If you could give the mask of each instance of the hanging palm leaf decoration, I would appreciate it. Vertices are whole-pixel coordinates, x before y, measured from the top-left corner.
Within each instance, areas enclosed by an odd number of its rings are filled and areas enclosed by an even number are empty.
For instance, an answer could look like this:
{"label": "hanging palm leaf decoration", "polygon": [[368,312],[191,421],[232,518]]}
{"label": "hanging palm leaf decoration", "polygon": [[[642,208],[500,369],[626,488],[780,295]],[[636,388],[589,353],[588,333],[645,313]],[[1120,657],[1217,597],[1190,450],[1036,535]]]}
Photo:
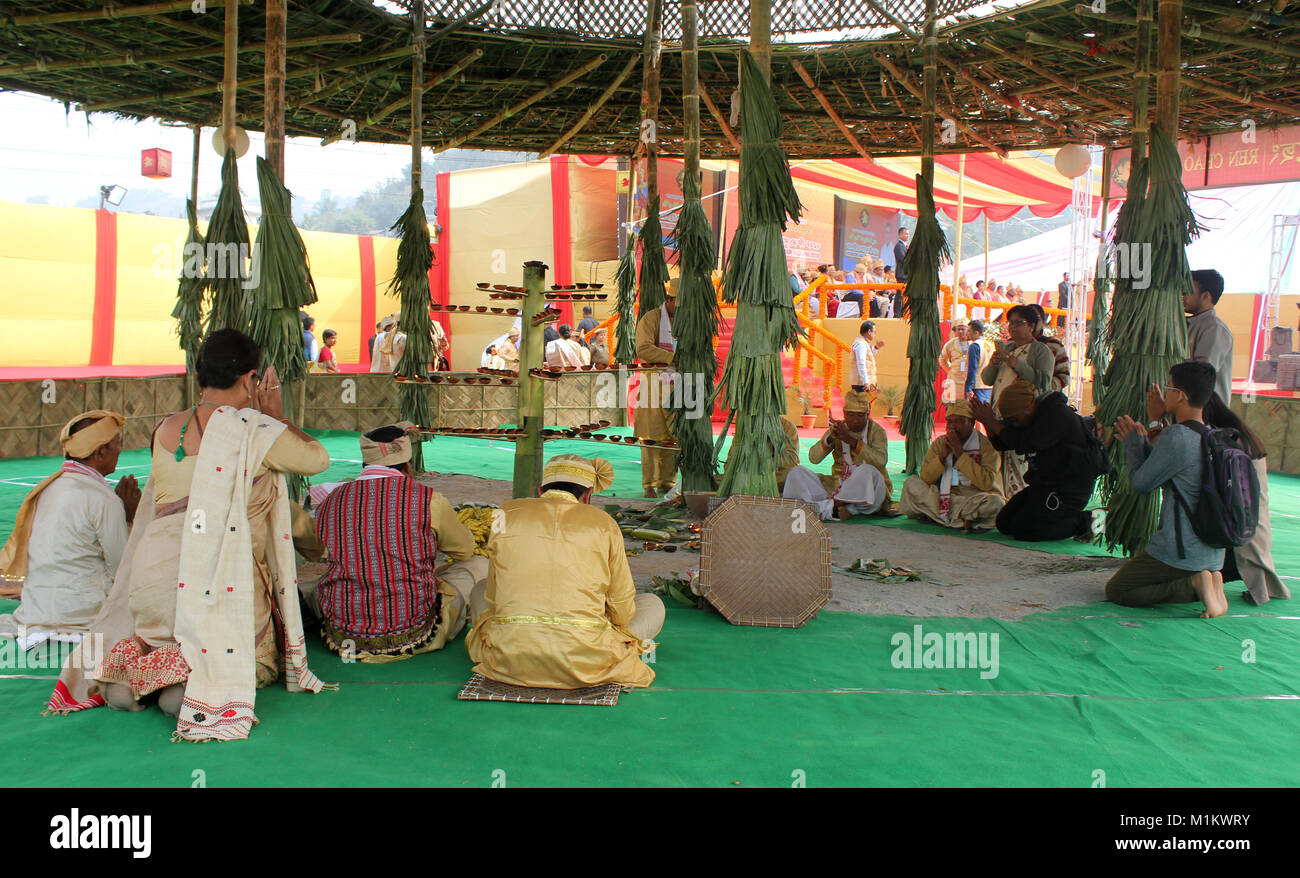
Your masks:
{"label": "hanging palm leaf decoration", "polygon": [[642,250],[639,284],[640,295],[637,317],[664,304],[666,285],[669,279],[669,271],[664,252],[662,227],[659,215],[660,200],[657,195],[649,201],[649,213],[639,232]]}
{"label": "hanging palm leaf decoration", "polygon": [[635,330],[636,324],[636,289],[637,281],[635,251],[636,239],[635,235],[629,235],[626,248],[619,262],[616,273],[616,280],[618,289],[616,306],[618,317],[614,358],[615,362],[629,365],[636,360]]}
{"label": "hanging palm leaf decoration", "polygon": [[249,251],[248,227],[239,190],[235,150],[226,149],[221,172],[222,186],[207,229],[206,241],[209,258],[206,268],[206,284],[210,298],[205,335],[217,329],[231,328],[247,332],[249,321],[246,290],[247,269],[244,260]]}
{"label": "hanging palm leaf decoration", "polygon": [[782,236],[788,218],[797,222],[803,210],[792,181],[787,160],[780,146],[781,116],[770,89],[748,51],[742,57],[742,143],[739,186],[740,224],[731,245],[724,281],[724,298],[738,304],[732,342],[721,381],[721,398],[736,422],[736,435],[719,490],[720,495],[743,494],[778,497],[774,462],[787,441],[779,419],[786,411],[784,380],[780,358],[781,349],[793,344],[802,334],[794,308]]}
{"label": "hanging palm leaf decoration", "polygon": [[941,339],[938,308],[939,282],[938,272],[941,261],[950,259],[949,245],[936,219],[932,188],[921,175],[916,175],[918,215],[914,236],[902,261],[906,275],[903,311],[911,323],[908,343],[909,369],[908,385],[900,420],[900,431],[906,438],[906,473],[916,473],[931,444],[936,404],[934,384],[937,373]]}
{"label": "hanging palm leaf decoration", "polygon": [[1092,394],[1094,408],[1099,407],[1105,394],[1105,385],[1102,379],[1106,371],[1110,358],[1110,342],[1106,324],[1106,299],[1110,288],[1109,263],[1103,248],[1097,260],[1097,267],[1094,283],[1094,299],[1087,345],[1086,356],[1087,362],[1091,364],[1093,377]]}
{"label": "hanging palm leaf decoration", "polygon": [[206,260],[203,235],[198,228],[196,206],[192,199],[187,199],[187,214],[189,222],[189,231],[183,253],[183,265],[178,285],[177,301],[171,316],[177,321],[177,332],[181,349],[185,352],[187,375],[194,375],[196,355],[203,336],[203,302],[206,285]]}
{"label": "hanging palm leaf decoration", "polygon": [[715,259],[711,229],[701,203],[700,183],[694,174],[686,174],[683,183],[684,206],[675,229],[674,244],[679,254],[681,273],[672,328],[676,344],[676,366],[681,380],[690,382],[691,400],[685,391],[671,395],[676,407],[669,412],[669,422],[678,443],[677,462],[682,474],[682,491],[712,491],[715,487],[715,464],[710,416],[717,359],[714,343],[721,319],[711,274]]}
{"label": "hanging palm leaf decoration", "polygon": [[[392,228],[400,237],[395,274],[388,288],[400,301],[399,331],[406,333],[405,348],[396,369],[397,373],[411,377],[427,377],[433,348],[428,273],[433,261],[427,217],[423,204],[423,189],[412,192],[410,205]],[[430,427],[432,420],[424,385],[409,383],[398,384],[398,407],[401,418],[422,427]],[[423,469],[421,442],[412,446],[412,467],[418,471]]]}
{"label": "hanging palm leaf decoration", "polygon": [[[1122,415],[1146,421],[1145,397],[1152,384],[1165,384],[1171,367],[1186,358],[1187,337],[1182,295],[1192,286],[1185,248],[1201,231],[1181,181],[1182,165],[1176,146],[1167,134],[1154,125],[1150,129],[1149,158],[1139,164],[1136,156],[1127,199],[1117,218],[1115,240],[1116,280],[1108,335],[1112,344],[1112,358],[1105,376],[1106,389],[1097,414],[1102,423],[1112,424]],[[1106,543],[1132,555],[1144,548],[1158,522],[1158,494],[1135,494],[1129,484],[1121,442],[1113,435],[1109,447],[1113,470],[1102,486],[1107,512]]]}
{"label": "hanging palm leaf decoration", "polygon": [[[292,220],[291,196],[269,163],[259,155],[256,162],[262,217],[258,230],[254,252],[254,278],[257,284],[251,291],[250,335],[261,348],[262,370],[274,365],[282,386],[293,384],[306,378],[308,367],[304,352],[303,333],[299,311],[319,299],[309,267],[306,247]],[[295,395],[286,388],[283,394],[284,411],[289,420],[298,421],[301,415],[295,416]]]}

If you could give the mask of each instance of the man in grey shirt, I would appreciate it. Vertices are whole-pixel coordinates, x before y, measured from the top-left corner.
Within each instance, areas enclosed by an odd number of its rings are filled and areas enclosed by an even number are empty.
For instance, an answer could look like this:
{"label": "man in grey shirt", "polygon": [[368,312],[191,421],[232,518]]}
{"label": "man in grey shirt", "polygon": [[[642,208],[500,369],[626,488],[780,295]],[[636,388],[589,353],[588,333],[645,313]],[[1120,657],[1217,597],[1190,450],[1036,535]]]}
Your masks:
{"label": "man in grey shirt", "polygon": [[1214,391],[1215,373],[1208,364],[1190,361],[1175,365],[1170,372],[1170,386],[1165,388],[1164,401],[1167,412],[1173,415],[1177,423],[1160,431],[1153,447],[1145,427],[1128,416],[1121,416],[1114,426],[1124,445],[1130,483],[1136,492],[1146,494],[1158,488],[1162,491],[1161,513],[1158,528],[1144,549],[1122,566],[1106,584],[1106,599],[1125,606],[1147,606],[1164,602],[1185,603],[1201,600],[1206,606],[1201,618],[1222,617],[1228,610],[1221,571],[1225,549],[1208,546],[1195,533],[1188,517],[1174,498],[1174,488],[1192,510],[1199,504],[1202,487],[1203,455],[1200,432],[1187,424],[1203,428],[1203,409]]}
{"label": "man in grey shirt", "polygon": [[1224,280],[1218,271],[1211,269],[1192,271],[1192,291],[1183,297],[1184,308],[1188,314],[1188,359],[1209,363],[1216,371],[1215,389],[1224,405],[1231,405],[1233,361],[1233,336],[1226,323],[1216,315],[1215,308],[1224,290]]}

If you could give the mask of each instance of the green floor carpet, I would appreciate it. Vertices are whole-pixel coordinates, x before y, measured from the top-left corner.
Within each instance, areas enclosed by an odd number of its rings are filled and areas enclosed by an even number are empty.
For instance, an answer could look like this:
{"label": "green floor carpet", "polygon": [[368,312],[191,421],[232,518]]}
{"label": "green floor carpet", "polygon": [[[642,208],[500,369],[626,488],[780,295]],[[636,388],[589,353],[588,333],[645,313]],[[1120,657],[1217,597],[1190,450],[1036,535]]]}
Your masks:
{"label": "green floor carpet", "polygon": [[[1288,747],[1256,746],[1256,742],[1290,740],[1300,727],[1300,606],[1278,600],[1258,609],[1242,603],[1240,583],[1230,588],[1231,616],[1199,621],[1191,604],[1136,611],[1102,603],[1036,615],[1014,623],[988,619],[916,618],[824,613],[799,631],[730,627],[716,614],[670,607],[654,665],[659,676],[652,689],[626,693],[616,708],[457,702],[454,694],[471,672],[461,638],[445,651],[389,665],[344,664],[311,641],[311,662],[318,676],[343,684],[338,692],[290,695],[278,686],[258,693],[257,712],[262,721],[245,743],[197,746],[168,741],[174,724],[156,710],[126,715],[102,708],[63,718],[39,716],[55,672],[41,669],[0,669],[0,707],[7,743],[0,751],[0,783],[18,786],[241,786],[493,785],[688,786],[990,785],[1129,786],[1227,785],[1294,786],[1300,783],[1300,758]],[[918,624],[922,634],[997,635],[997,675],[971,667],[895,667]],[[1300,574],[1300,477],[1270,476],[1275,561],[1292,587]],[[432,447],[432,468],[509,480],[514,446],[485,440],[439,438]],[[58,464],[54,458],[0,459],[0,540],[8,534],[21,496]],[[547,453],[603,453],[617,473],[610,496],[639,496],[639,450],[574,441],[547,443]],[[320,433],[335,462],[318,482],[354,476],[360,467],[355,433]],[[120,472],[144,476],[149,460],[141,451],[123,453]],[[856,521],[944,533],[913,521],[871,519]],[[1084,547],[1068,542],[1034,547],[1075,555]],[[893,442],[890,456],[902,457],[901,443]]]}
{"label": "green floor carpet", "polygon": [[[1091,786],[1102,771],[1108,786],[1219,785],[1293,786],[1300,783],[1300,761],[1290,748],[1254,748],[1261,729],[1278,742],[1297,726],[1300,638],[1298,623],[1233,601],[1234,616],[1205,623],[1188,606],[1140,612],[1105,605],[1040,615],[1018,622],[823,614],[801,630],[735,628],[712,613],[670,608],[654,666],[659,676],[653,688],[625,694],[614,708],[458,702],[454,695],[471,670],[460,639],[444,652],[389,665],[344,664],[312,643],[312,668],[325,679],[341,681],[340,691],[290,695],[278,686],[258,693],[260,723],[247,742],[201,746],[169,742],[174,724],[156,710],[127,715],[102,708],[67,717],[39,716],[51,679],[0,679],[0,715],[6,716],[0,780],[16,786],[189,786],[199,770],[208,786],[488,786],[503,776],[508,786],[590,785],[789,786],[801,776],[808,786],[873,785],[944,786],[1021,785]],[[979,669],[910,669],[894,667],[895,637],[923,633],[997,635],[998,676],[983,680]],[[1255,662],[1243,662],[1244,643],[1253,644]]]}

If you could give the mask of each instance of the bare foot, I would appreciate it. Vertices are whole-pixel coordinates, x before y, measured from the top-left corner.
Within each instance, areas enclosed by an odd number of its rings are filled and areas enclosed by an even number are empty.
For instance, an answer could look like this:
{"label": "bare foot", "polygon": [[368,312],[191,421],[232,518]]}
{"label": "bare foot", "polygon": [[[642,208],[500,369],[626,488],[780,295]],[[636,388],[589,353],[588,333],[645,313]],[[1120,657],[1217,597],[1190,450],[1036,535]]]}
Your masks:
{"label": "bare foot", "polygon": [[1221,575],[1216,572],[1212,574],[1210,571],[1201,571],[1194,576],[1192,584],[1197,596],[1203,603],[1206,609],[1200,614],[1201,618],[1215,618],[1227,614],[1229,606],[1223,587],[1223,581]]}
{"label": "bare foot", "polygon": [[834,514],[837,519],[841,521],[845,521],[852,517],[852,513],[848,510],[847,506],[848,505],[841,501],[834,501]]}
{"label": "bare foot", "polygon": [[652,487],[645,489],[644,494],[644,498],[657,498],[658,494],[656,490]]}

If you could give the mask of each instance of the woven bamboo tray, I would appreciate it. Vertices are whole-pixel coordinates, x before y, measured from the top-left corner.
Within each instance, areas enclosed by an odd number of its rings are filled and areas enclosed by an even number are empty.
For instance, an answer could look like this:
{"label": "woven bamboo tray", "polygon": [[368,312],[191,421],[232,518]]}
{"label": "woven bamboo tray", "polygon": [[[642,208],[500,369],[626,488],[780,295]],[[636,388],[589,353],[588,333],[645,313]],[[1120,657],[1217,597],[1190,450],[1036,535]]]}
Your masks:
{"label": "woven bamboo tray", "polygon": [[831,537],[812,506],[800,500],[732,495],[705,519],[702,530],[700,581],[702,595],[732,624],[765,627],[800,628],[831,599]]}

